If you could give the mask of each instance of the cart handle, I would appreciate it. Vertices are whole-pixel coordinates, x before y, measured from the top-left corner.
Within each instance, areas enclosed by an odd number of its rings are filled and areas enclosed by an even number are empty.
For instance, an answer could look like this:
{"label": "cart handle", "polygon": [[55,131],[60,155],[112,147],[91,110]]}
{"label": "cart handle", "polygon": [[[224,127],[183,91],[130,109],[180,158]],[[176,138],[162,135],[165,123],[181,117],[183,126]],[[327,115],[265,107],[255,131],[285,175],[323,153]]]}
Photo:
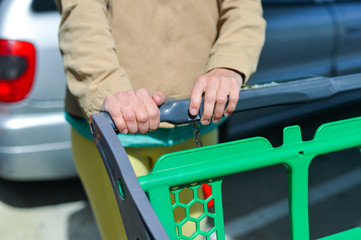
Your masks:
{"label": "cart handle", "polygon": [[[361,74],[355,74],[351,75],[343,76],[333,78],[323,77],[312,77],[296,80],[280,81],[258,84],[249,85],[241,88],[238,103],[235,109],[234,113],[262,108],[289,104],[304,103],[318,100],[330,97],[338,93],[354,90],[361,89]],[[166,98],[166,101],[159,107],[160,113],[160,122],[166,122],[177,125],[198,121],[201,119],[203,112],[203,100],[198,113],[198,114],[194,116],[190,115],[189,111],[190,99],[176,100],[173,98]],[[108,114],[105,114],[110,123],[115,130],[115,126],[112,120]]]}

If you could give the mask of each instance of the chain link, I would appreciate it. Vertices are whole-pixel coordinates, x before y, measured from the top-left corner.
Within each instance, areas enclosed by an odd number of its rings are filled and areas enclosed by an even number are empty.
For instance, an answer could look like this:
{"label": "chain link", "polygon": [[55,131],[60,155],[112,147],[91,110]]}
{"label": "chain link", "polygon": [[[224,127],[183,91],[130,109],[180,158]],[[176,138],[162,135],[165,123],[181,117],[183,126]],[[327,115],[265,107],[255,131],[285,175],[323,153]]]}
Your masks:
{"label": "chain link", "polygon": [[198,122],[193,122],[193,130],[195,138],[195,142],[197,147],[201,147],[203,146],[201,137],[200,132],[200,128]]}

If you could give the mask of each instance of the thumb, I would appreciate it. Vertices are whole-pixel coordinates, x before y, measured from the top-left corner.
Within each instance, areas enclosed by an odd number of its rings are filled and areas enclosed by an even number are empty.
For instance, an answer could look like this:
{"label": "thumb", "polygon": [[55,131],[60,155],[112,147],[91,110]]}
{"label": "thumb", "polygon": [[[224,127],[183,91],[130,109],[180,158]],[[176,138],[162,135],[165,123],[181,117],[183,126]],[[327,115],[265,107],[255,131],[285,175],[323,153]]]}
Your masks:
{"label": "thumb", "polygon": [[165,100],[165,96],[164,94],[160,92],[157,92],[153,94],[152,97],[153,101],[159,106],[163,104]]}

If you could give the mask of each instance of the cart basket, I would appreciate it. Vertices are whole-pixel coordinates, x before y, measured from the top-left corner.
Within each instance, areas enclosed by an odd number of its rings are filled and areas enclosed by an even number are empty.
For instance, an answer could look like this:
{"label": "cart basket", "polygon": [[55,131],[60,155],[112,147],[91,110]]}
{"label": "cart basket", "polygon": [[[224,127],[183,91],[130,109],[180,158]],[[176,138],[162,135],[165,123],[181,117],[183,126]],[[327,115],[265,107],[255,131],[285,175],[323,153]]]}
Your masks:
{"label": "cart basket", "polygon": [[[319,155],[350,148],[361,147],[361,117],[344,120],[325,124],[319,127],[313,139],[308,141],[303,141],[300,128],[296,126],[291,126],[284,129],[282,146],[274,148],[266,138],[257,137],[167,154],[158,159],[151,173],[141,177],[136,177],[127,155],[119,139],[113,122],[107,113],[92,114],[91,128],[93,137],[102,158],[110,179],[118,205],[124,224],[128,238],[136,240],[151,239],[163,240],[168,239],[225,239],[221,187],[222,179],[228,175],[274,165],[282,164],[287,167],[289,191],[289,205],[291,236],[293,240],[309,240],[308,199],[308,168],[312,160]],[[278,105],[308,102],[331,97],[340,92],[349,92],[361,89],[361,74],[334,78],[315,77],[286,82],[278,82],[250,87],[241,91],[239,104],[237,105],[236,112]],[[185,100],[168,101],[160,107],[161,120],[175,124],[180,124],[197,121],[201,118],[202,110],[196,117],[188,114],[189,99]],[[322,238],[323,240],[344,239],[361,239],[361,228],[354,228],[346,231]],[[211,189],[210,195],[205,198],[201,190],[203,184],[208,184]],[[195,206],[204,210],[197,216],[191,216],[190,213]],[[194,232],[185,234],[183,228],[190,225],[194,227]],[[182,196],[186,192],[191,193],[192,198],[184,200]],[[174,218],[174,212],[183,213],[183,217],[179,219]],[[214,201],[214,207],[209,207],[210,201]]]}

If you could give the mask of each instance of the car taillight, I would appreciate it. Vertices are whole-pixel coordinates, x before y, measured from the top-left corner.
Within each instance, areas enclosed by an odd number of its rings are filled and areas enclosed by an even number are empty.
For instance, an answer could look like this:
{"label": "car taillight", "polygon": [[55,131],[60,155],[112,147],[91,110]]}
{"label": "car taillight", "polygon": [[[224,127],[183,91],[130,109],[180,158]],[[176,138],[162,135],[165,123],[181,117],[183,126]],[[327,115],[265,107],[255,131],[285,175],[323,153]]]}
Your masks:
{"label": "car taillight", "polygon": [[8,40],[0,40],[0,102],[15,102],[23,100],[27,96],[31,89],[34,81],[36,58],[36,54],[35,47],[31,43],[22,41]]}

